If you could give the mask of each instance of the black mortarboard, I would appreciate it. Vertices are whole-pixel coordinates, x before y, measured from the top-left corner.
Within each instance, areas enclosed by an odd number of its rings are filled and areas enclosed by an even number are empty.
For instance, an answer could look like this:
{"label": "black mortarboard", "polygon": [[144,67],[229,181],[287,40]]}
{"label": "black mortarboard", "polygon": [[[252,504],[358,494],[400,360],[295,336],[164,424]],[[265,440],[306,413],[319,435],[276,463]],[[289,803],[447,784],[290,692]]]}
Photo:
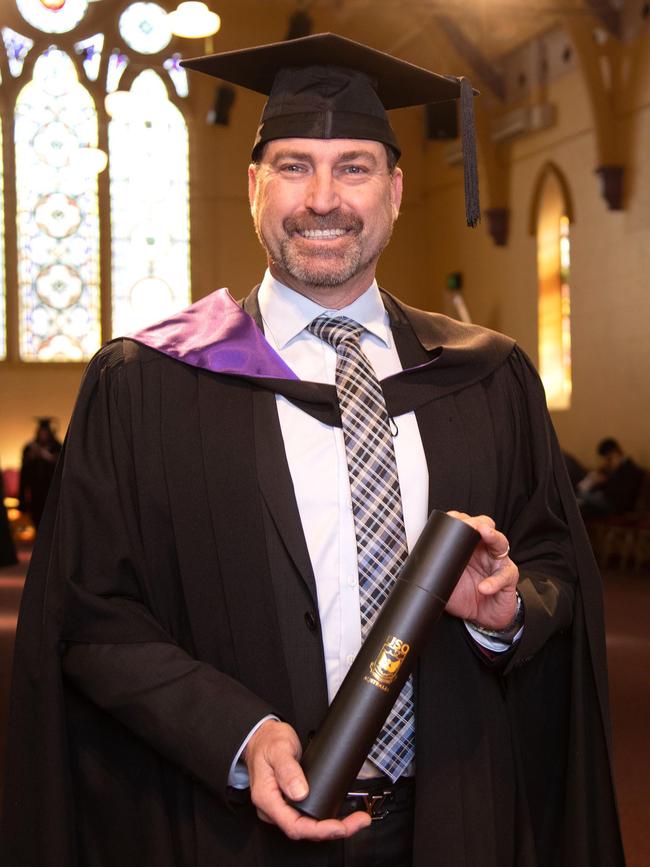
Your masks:
{"label": "black mortarboard", "polygon": [[466,208],[468,225],[475,225],[479,218],[478,193],[473,115],[473,91],[467,79],[441,75],[335,34],[326,33],[187,60],[181,65],[270,96],[264,108],[253,148],[254,159],[264,143],[281,138],[342,138],[375,140],[390,146],[399,157],[400,150],[386,113],[390,109],[461,99],[462,105]]}

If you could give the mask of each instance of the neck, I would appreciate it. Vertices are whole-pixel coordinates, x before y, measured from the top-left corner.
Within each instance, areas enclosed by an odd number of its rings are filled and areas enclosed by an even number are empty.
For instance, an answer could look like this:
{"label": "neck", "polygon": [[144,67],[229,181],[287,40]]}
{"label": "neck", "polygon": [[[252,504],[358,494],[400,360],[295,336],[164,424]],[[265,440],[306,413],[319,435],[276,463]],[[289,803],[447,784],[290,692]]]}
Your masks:
{"label": "neck", "polygon": [[365,271],[342,284],[329,286],[323,285],[312,285],[295,279],[285,271],[276,267],[274,263],[269,262],[269,270],[273,277],[286,286],[317,304],[326,308],[336,310],[346,307],[351,304],[367,291],[375,278],[374,268],[369,271]]}

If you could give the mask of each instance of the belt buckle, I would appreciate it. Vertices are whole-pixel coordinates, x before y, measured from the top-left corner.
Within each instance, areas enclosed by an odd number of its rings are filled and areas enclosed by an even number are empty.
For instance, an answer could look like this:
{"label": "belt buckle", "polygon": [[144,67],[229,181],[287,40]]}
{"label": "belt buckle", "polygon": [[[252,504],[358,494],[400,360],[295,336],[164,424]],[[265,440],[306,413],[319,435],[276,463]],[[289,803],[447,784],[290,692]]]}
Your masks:
{"label": "belt buckle", "polygon": [[393,797],[393,792],[390,790],[385,790],[380,794],[373,794],[369,792],[349,792],[347,797],[360,799],[363,803],[365,810],[373,821],[379,821],[383,819],[390,813],[389,802]]}

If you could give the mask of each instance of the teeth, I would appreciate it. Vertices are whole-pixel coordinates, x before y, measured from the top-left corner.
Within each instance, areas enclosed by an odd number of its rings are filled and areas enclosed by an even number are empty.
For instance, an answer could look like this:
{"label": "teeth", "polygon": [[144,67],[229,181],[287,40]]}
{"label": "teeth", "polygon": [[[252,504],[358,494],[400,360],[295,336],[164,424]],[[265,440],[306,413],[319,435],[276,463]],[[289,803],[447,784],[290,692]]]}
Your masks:
{"label": "teeth", "polygon": [[325,229],[321,230],[315,229],[309,229],[305,230],[301,230],[300,235],[308,239],[327,239],[339,237],[346,234],[348,230],[342,229]]}

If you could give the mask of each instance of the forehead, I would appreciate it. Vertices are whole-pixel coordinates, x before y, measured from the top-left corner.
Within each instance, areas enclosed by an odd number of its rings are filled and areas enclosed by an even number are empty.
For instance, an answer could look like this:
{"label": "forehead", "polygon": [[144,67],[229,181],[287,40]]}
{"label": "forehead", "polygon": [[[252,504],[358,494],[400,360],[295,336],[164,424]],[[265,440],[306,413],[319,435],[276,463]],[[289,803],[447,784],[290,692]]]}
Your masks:
{"label": "forehead", "polygon": [[347,157],[353,154],[359,157],[372,158],[381,163],[386,163],[386,155],[385,146],[381,143],[373,140],[351,139],[322,139],[300,138],[274,139],[265,145],[261,162],[270,162],[281,154],[292,155],[303,155],[314,160],[334,160]]}

